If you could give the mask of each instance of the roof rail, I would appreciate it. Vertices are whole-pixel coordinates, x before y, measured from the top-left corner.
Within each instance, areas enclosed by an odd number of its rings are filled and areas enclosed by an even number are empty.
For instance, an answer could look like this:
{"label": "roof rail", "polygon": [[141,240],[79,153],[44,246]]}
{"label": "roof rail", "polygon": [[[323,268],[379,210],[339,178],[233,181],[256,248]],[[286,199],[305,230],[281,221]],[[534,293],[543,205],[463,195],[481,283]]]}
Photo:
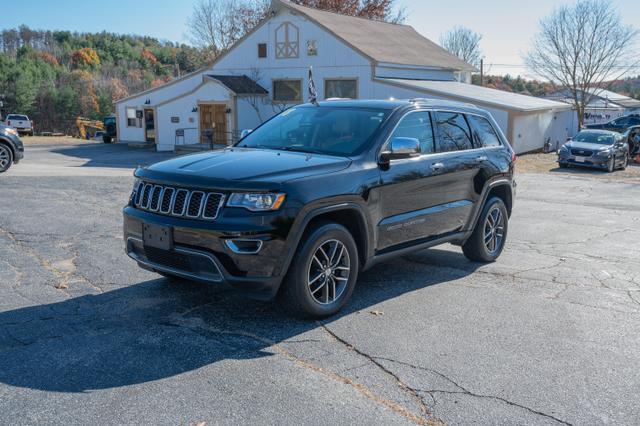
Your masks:
{"label": "roof rail", "polygon": [[454,101],[443,99],[430,98],[416,97],[417,98],[412,98],[408,99],[408,102],[415,103],[419,102],[432,103],[432,104],[441,102],[442,103],[456,104],[461,106],[465,106],[474,108],[478,107],[474,104],[466,102]]}
{"label": "roof rail", "polygon": [[327,101],[334,101],[349,100],[353,100],[350,98],[332,97],[325,99]]}

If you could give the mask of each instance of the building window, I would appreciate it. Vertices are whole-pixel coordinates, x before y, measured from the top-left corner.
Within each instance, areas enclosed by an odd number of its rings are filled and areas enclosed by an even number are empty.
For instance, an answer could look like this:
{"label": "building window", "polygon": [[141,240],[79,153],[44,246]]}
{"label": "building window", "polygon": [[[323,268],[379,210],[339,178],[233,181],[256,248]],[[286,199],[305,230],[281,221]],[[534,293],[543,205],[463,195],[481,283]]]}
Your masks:
{"label": "building window", "polygon": [[307,43],[307,55],[310,56],[317,56],[317,41],[315,40],[308,40]]}
{"label": "building window", "polygon": [[287,58],[297,58],[299,55],[299,29],[293,24],[289,22],[284,22],[275,30],[276,48],[276,58],[280,59]]}
{"label": "building window", "polygon": [[325,99],[332,98],[342,98],[357,99],[357,79],[325,79]]}
{"label": "building window", "polygon": [[261,58],[266,58],[267,56],[267,44],[265,43],[259,43],[258,46],[258,57]]}
{"label": "building window", "polygon": [[277,102],[292,103],[298,102],[302,102],[302,80],[273,80],[273,89],[272,93],[273,101]]}
{"label": "building window", "polygon": [[139,127],[139,124],[137,112],[136,108],[132,107],[127,107],[126,109],[126,113],[127,127]]}

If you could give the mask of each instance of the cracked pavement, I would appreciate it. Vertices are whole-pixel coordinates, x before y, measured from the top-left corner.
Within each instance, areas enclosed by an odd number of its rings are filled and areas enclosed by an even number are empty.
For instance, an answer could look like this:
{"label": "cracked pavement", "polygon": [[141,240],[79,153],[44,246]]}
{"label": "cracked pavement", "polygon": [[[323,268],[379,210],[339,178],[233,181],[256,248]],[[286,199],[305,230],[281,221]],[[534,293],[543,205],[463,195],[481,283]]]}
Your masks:
{"label": "cracked pavement", "polygon": [[274,303],[255,302],[225,288],[185,282],[174,283],[136,267],[123,253],[120,211],[130,191],[132,163],[161,160],[162,154],[134,151],[121,146],[27,147],[27,159],[0,178],[0,424],[194,424],[198,423],[325,424],[637,424],[640,418],[637,396],[640,389],[640,186],[633,184],[557,174],[519,174],[518,195],[505,251],[498,261],[487,266],[467,261],[457,247],[448,245],[416,253],[380,265],[362,274],[350,303],[340,315],[320,322],[293,320]]}

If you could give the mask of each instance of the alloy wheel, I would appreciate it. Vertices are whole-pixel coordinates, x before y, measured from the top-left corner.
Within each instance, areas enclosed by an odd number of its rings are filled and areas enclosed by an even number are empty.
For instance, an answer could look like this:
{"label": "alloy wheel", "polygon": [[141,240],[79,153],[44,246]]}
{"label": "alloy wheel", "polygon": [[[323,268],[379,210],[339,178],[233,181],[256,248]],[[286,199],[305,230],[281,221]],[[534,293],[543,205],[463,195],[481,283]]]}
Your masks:
{"label": "alloy wheel", "polygon": [[484,243],[487,250],[492,255],[499,251],[501,249],[504,236],[504,216],[502,212],[498,207],[494,207],[487,216],[484,228]]}
{"label": "alloy wheel", "polygon": [[0,147],[0,170],[5,170],[10,165],[11,159],[10,154],[7,149],[8,148],[2,147]]}
{"label": "alloy wheel", "polygon": [[314,253],[310,262],[307,277],[307,286],[313,299],[318,303],[324,305],[332,303],[341,297],[347,287],[350,274],[350,259],[348,251],[345,245],[338,240],[332,239],[321,244]]}

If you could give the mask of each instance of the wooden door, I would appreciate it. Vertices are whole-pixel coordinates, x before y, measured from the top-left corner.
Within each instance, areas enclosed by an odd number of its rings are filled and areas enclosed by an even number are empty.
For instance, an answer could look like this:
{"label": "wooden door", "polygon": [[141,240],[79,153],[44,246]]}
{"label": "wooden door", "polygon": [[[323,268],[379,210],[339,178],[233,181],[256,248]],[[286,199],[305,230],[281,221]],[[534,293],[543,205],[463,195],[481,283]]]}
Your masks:
{"label": "wooden door", "polygon": [[201,104],[199,108],[200,114],[201,143],[209,143],[208,139],[204,136],[205,130],[213,130],[214,138],[214,143],[219,144],[227,144],[228,139],[226,121],[226,110],[227,108],[225,104]]}

